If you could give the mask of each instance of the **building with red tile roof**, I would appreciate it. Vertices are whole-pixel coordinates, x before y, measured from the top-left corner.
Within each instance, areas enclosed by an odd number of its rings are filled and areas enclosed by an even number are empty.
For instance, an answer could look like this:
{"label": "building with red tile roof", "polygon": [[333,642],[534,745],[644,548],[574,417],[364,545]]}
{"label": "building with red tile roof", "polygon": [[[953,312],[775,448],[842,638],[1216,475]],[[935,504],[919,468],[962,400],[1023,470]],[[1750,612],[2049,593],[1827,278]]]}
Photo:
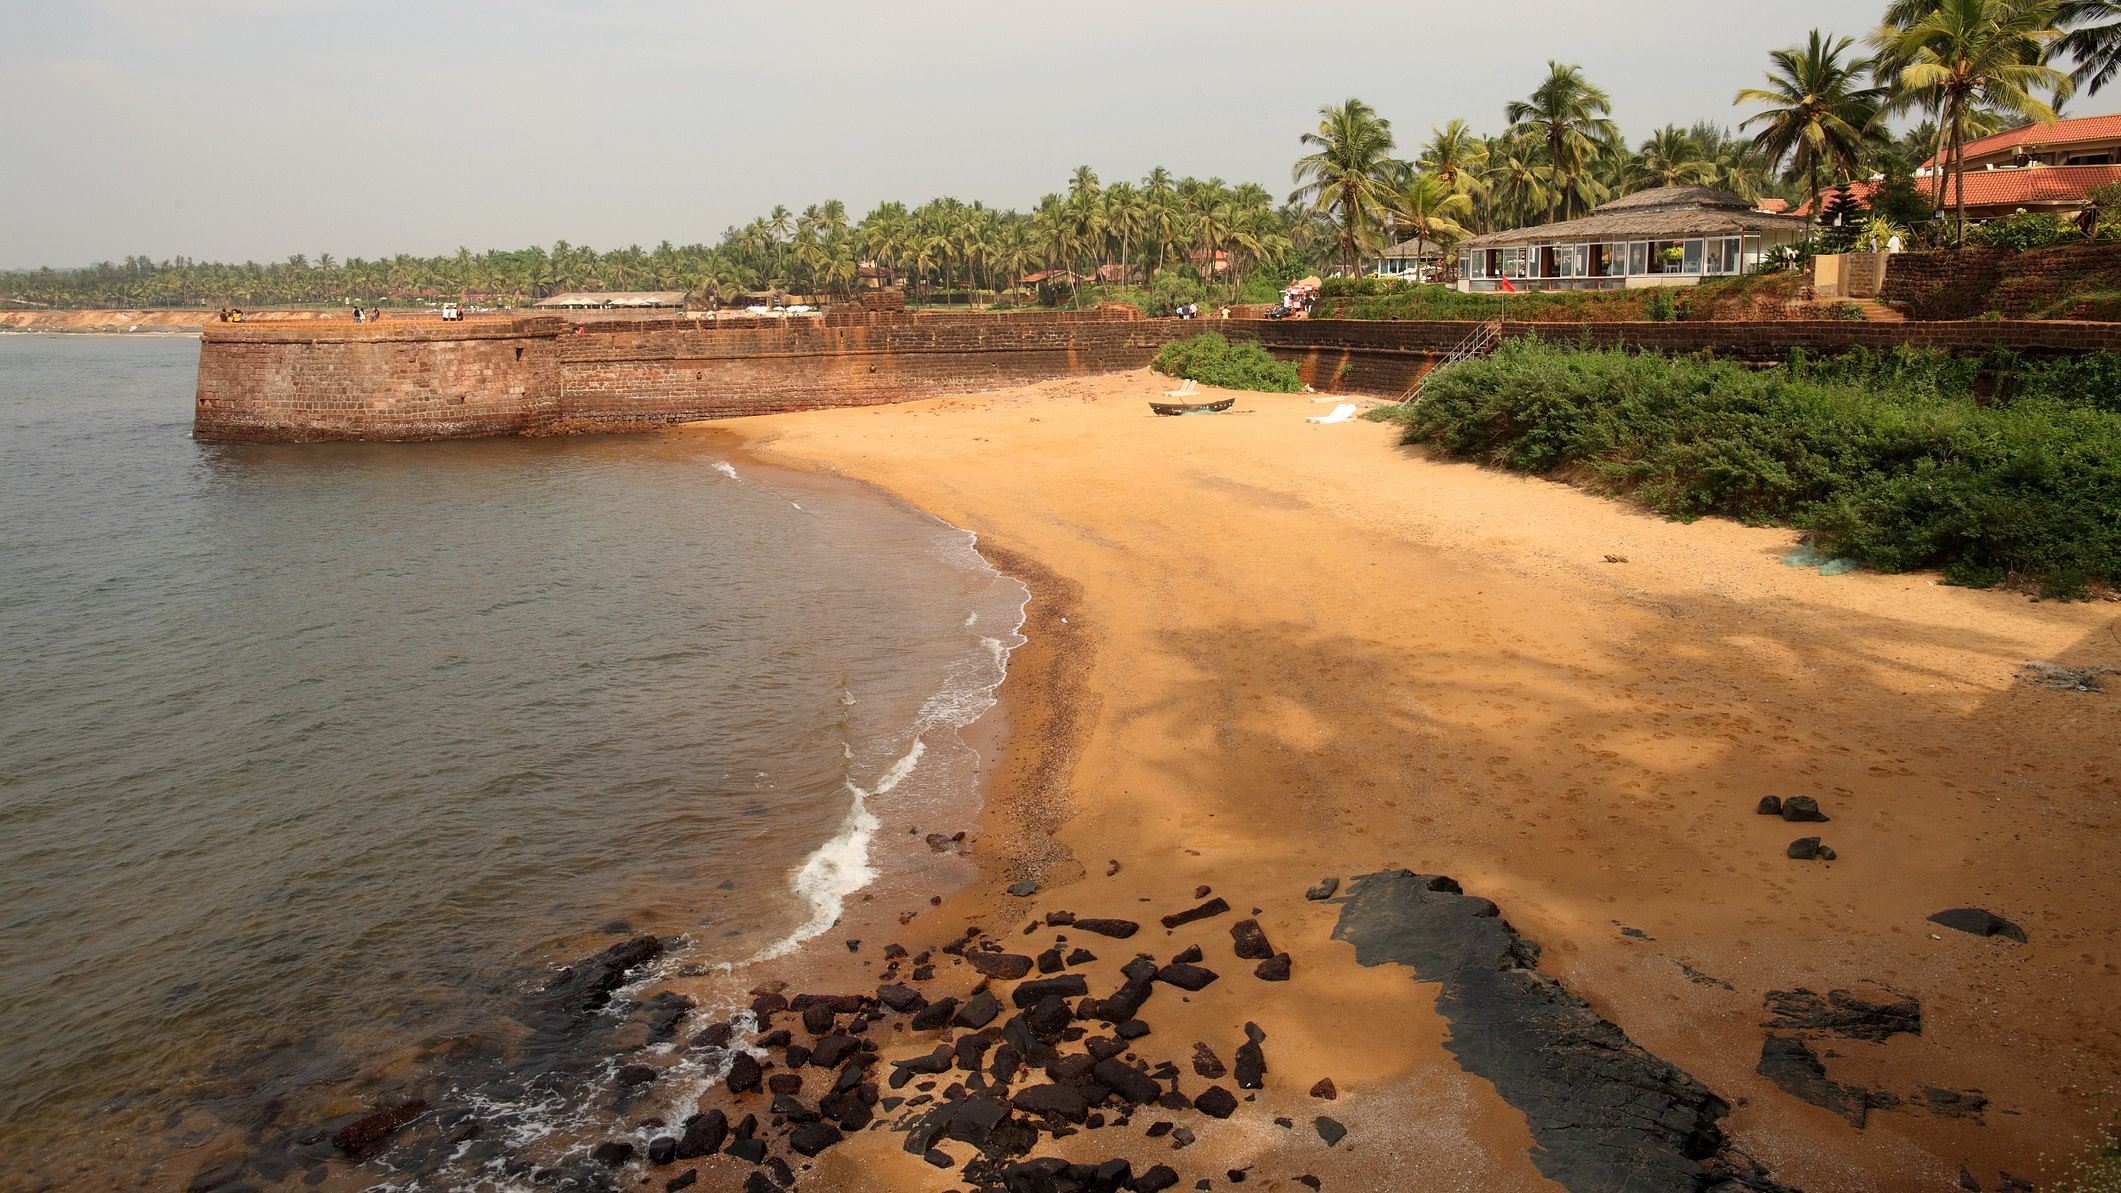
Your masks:
{"label": "building with red tile roof", "polygon": [[[2081,207],[2095,188],[2121,182],[2121,113],[2031,124],[1965,143],[1965,210],[1969,219],[1990,219],[2025,211],[2069,212]],[[1939,185],[1944,190],[1938,209],[1953,210],[1957,204],[1952,182],[1933,158],[1916,171],[1914,182],[1917,192],[1930,196]],[[1847,184],[1854,200],[1865,209],[1880,182],[1876,177]],[[1797,208],[1793,214],[1809,217],[1819,206],[1832,201],[1836,187]]]}
{"label": "building with red tile roof", "polygon": [[[2025,211],[2069,212],[2080,208],[2094,188],[2121,182],[2121,163],[2111,164],[2063,166],[2035,166],[1978,170],[1969,169],[1965,176],[1965,208],[1969,219],[1989,219]],[[1932,174],[1913,179],[1917,192],[1928,196],[1940,185],[1944,193],[1940,209],[1954,211],[1957,197],[1951,177]],[[1875,180],[1860,180],[1847,184],[1853,198],[1865,210],[1880,183]],[[1793,213],[1809,217],[1816,207],[1809,201]],[[1831,203],[1838,188],[1823,192],[1818,201]]]}
{"label": "building with red tile roof", "polygon": [[[1968,172],[1996,167],[2106,165],[2121,162],[2121,113],[2028,125],[1967,142],[1963,150]],[[1937,158],[1923,163],[1922,171],[1938,168]]]}

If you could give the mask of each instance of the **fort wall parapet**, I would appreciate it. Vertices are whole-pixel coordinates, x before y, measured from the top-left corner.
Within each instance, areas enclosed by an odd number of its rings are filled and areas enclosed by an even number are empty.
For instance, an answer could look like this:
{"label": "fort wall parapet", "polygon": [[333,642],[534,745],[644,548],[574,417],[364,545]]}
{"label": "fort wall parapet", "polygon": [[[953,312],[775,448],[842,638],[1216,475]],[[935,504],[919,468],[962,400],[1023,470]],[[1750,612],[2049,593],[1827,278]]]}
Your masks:
{"label": "fort wall parapet", "polygon": [[[1256,342],[1299,366],[1305,381],[1319,392],[1397,397],[1479,325],[1465,322],[1145,319],[1127,309],[993,314],[911,312],[876,303],[848,305],[825,317],[678,318],[580,324],[557,318],[341,322],[209,324],[202,336],[194,431],[203,438],[265,441],[442,439],[566,429],[618,428],[829,407],[897,402],[1143,367],[1165,343],[1209,329]],[[2121,324],[1972,320],[1906,323],[1825,322],[1508,323],[1504,336],[1672,353],[1708,351],[1734,359],[1771,362],[1799,349],[1816,354],[1907,344],[1964,353],[2004,348],[2037,355],[2121,350]]]}

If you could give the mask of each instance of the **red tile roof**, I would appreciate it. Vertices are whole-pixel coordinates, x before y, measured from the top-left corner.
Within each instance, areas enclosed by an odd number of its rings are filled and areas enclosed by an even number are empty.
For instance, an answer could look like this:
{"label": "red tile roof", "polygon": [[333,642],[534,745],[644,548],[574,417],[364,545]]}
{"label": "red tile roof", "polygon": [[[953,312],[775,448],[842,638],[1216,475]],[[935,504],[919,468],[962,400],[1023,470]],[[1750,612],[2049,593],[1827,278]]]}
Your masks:
{"label": "red tile roof", "polygon": [[[1992,207],[2055,203],[2081,202],[2093,188],[2121,181],[2121,165],[2095,165],[2027,168],[2014,170],[1968,171],[1965,177],[1965,201],[1968,206]],[[1947,204],[1958,198],[1952,180],[1945,178],[1936,180]],[[1927,193],[1930,179],[1918,180],[1918,187]]]}
{"label": "red tile roof", "polygon": [[[2056,147],[2088,141],[2121,140],[2121,114],[2058,120],[2051,124],[2038,123],[1966,142],[1963,150],[1968,159],[1992,155],[2025,145]],[[1934,157],[1922,167],[1929,168],[1934,164]]]}
{"label": "red tile roof", "polygon": [[[2044,167],[1996,170],[1968,170],[1965,179],[1965,200],[1967,207],[1992,208],[2080,202],[2096,187],[2121,182],[2121,164],[2111,165]],[[1929,194],[1933,183],[1943,186],[1947,205],[1957,199],[1950,178],[1925,177],[1914,180],[1919,193]],[[1879,184],[1871,180],[1851,182],[1849,188],[1859,205],[1866,207]],[[1814,204],[1809,201],[1792,214],[1810,215]],[[1833,191],[1822,192],[1821,202],[1832,202]]]}
{"label": "red tile roof", "polygon": [[[1858,180],[1847,183],[1847,188],[1858,205],[1867,209],[1871,195],[1879,188],[1879,183],[1867,180]],[[1815,210],[1815,200],[1809,199],[1787,214],[1805,217],[1811,217]],[[1832,203],[1840,187],[1824,189],[1816,199],[1816,203],[1821,206]],[[1924,189],[1927,180],[1919,179],[1915,181],[1918,190]]]}

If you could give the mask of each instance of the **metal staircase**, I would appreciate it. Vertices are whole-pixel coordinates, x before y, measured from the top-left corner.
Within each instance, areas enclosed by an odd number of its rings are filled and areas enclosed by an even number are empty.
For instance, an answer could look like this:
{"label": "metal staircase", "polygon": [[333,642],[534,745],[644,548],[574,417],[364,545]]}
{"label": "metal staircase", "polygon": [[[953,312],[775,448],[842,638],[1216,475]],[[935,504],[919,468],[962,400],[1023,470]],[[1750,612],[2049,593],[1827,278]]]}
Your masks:
{"label": "metal staircase", "polygon": [[1491,352],[1500,340],[1502,332],[1501,321],[1489,320],[1473,330],[1438,363],[1424,372],[1407,391],[1398,404],[1407,405],[1418,402],[1431,378],[1461,361],[1484,356]]}

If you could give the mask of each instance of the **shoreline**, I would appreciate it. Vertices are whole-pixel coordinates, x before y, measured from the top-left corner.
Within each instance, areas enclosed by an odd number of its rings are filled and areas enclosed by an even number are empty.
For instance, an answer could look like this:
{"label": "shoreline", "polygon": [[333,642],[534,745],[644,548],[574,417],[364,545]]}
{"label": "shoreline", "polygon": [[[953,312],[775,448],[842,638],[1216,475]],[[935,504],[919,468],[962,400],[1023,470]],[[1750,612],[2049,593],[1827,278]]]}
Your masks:
{"label": "shoreline", "polygon": [[[1247,1169],[1261,1188],[1374,1189],[1381,1170],[1408,1187],[1475,1190],[1598,1187],[1558,1158],[1570,1104],[1597,1105],[1594,1086],[1542,1093],[1539,1059],[1624,1031],[1619,1050],[1714,1139],[1720,1173],[1759,1163],[1760,1188],[1913,1191],[1971,1172],[2051,1179],[2114,1100],[2121,1036],[2098,1016],[2121,962],[2098,933],[2121,903],[2097,867],[2116,820],[2118,720],[2100,697],[2045,691],[2008,678],[2015,659],[2121,663],[2121,620],[2106,606],[1940,587],[1930,575],[1824,578],[1779,564],[1790,533],[1715,521],[1678,525],[1567,487],[1425,457],[1376,424],[1305,425],[1323,406],[1303,397],[1244,394],[1228,417],[1151,420],[1141,406],[1162,381],[1140,372],[912,403],[684,425],[732,463],[862,491],[972,537],[982,561],[1030,593],[992,705],[956,734],[980,759],[965,849],[935,852],[879,799],[869,883],[844,897],[839,922],[785,954],[728,966],[650,966],[621,987],[653,1013],[666,993],[697,999],[672,1044],[641,1046],[639,1017],[582,1042],[584,1062],[673,1061],[662,1082],[517,1153],[530,1163],[580,1169],[599,1136],[645,1151],[698,1107],[769,1117],[766,1095],[711,1087],[732,1054],[700,1042],[721,1028],[779,1080],[806,1078],[795,1053],[764,1049],[743,1016],[805,993],[870,1000],[850,1026],[888,1071],[937,1041],[875,1008],[878,984],[910,981],[930,998],[987,991],[996,954],[1086,945],[1089,999],[1120,985],[1129,956],[1197,960],[1222,979],[1199,992],[1158,982],[1137,1047],[1145,1065],[1209,1047],[1225,1062],[1259,1030],[1268,1073],[1227,1120],[1172,1110],[1195,1144],[1173,1152],[1153,1129],[1058,1131],[1028,1154],[1175,1164],[1187,1182]],[[1505,993],[1439,980],[1439,951],[1469,946],[1454,929],[1378,934],[1431,895],[1504,927],[1497,954],[1582,1003],[1553,1043],[1463,1019],[1466,1005],[1508,1006]],[[810,1189],[933,1190],[960,1184],[899,1147],[914,1110],[893,1083],[876,1122],[809,1160],[784,1151],[778,1107],[765,1138]],[[1782,995],[1847,990],[1920,997],[1923,1029],[1878,1040],[1784,1022]],[[1991,908],[2025,925],[2031,944],[1965,937],[1922,918],[1958,904]],[[1753,811],[1759,793],[1817,793],[1831,821],[1794,825]],[[1774,1037],[1797,1041],[1824,1075],[1809,1087],[1759,1060]],[[1259,976],[1232,921],[1248,913],[1295,973]],[[696,1167],[700,1189],[743,1189],[751,1165],[721,1156]],[[1784,859],[1784,841],[1821,833],[1844,854],[1831,865]],[[1076,916],[1139,920],[1142,935],[1111,941],[1072,928]],[[656,1183],[689,1169],[637,1165],[610,1177]],[[336,1166],[326,1188],[365,1188],[364,1171]],[[1305,892],[1325,876],[1345,884],[1326,901]],[[942,1030],[960,1051],[983,1032]]]}
{"label": "shoreline", "polygon": [[[1902,952],[1950,953],[1958,944],[1912,928],[1890,928],[1892,934],[1910,933],[1928,948],[1916,950],[1912,941],[1869,961],[1852,939],[1832,945],[1831,954],[1806,965],[1778,942],[1766,942],[1766,951],[1749,946],[1718,960],[1721,951],[1698,947],[1698,930],[1687,930],[1680,921],[1697,919],[1725,934],[1778,933],[1756,914],[1749,930],[1723,912],[1721,897],[1707,900],[1708,907],[1671,904],[1663,900],[1635,907],[1640,895],[1597,900],[1617,904],[1612,912],[1592,912],[1582,896],[1570,889],[1585,879],[1557,884],[1558,874],[1535,878],[1536,862],[1504,860],[1489,846],[1467,849],[1464,832],[1422,830],[1430,845],[1413,848],[1365,845],[1362,819],[1330,811],[1306,829],[1347,842],[1338,874],[1357,873],[1356,863],[1403,861],[1414,869],[1456,875],[1469,891],[1491,896],[1501,904],[1501,910],[1547,950],[1547,967],[1593,1006],[1665,1059],[1685,1066],[1733,1103],[1727,1123],[1739,1145],[1768,1162],[1779,1178],[1803,1187],[1922,1188],[1926,1182],[1955,1174],[1957,1161],[1947,1166],[1944,1152],[1957,1151],[1977,1167],[1985,1162],[1993,1167],[1982,1179],[1993,1181],[1995,1167],[2010,1170],[2014,1164],[2020,1174],[2034,1176],[2044,1161],[2051,1176],[2070,1147],[2051,1144],[2037,1150],[2024,1143],[2004,1145],[1996,1136],[2001,1132],[2022,1140],[2030,1138],[2017,1124],[2059,1109],[2053,1095],[2037,1112],[2024,1106],[2030,1087],[2021,1081],[2003,1081],[1991,1065],[1950,1059],[1962,1046],[1947,1038],[1972,1023],[1964,1017],[1989,999],[1968,1000],[1950,990],[1967,980],[1950,978],[1951,971]],[[981,552],[999,569],[1025,580],[1034,589],[1031,609],[1047,619],[1026,623],[1029,644],[1015,658],[999,695],[1011,718],[1025,718],[991,780],[982,814],[984,848],[976,856],[980,878],[923,915],[896,938],[912,948],[931,937],[940,940],[934,925],[1006,924],[1019,906],[1042,905],[1057,894],[1065,903],[1086,904],[1103,886],[1147,891],[1150,884],[1139,881],[1139,857],[1125,858],[1125,871],[1116,879],[1102,878],[1105,858],[1083,848],[1084,839],[1110,842],[1127,832],[1108,824],[1085,825],[1083,813],[1097,813],[1097,819],[1131,811],[1129,804],[1112,800],[1140,801],[1141,792],[1099,790],[1095,803],[1078,807],[1048,801],[1055,777],[1071,774],[1070,803],[1079,804],[1084,785],[1101,787],[1121,774],[1148,777],[1138,765],[1113,770],[1109,756],[1084,759],[1085,753],[1110,755],[1097,740],[1111,737],[1114,723],[1109,701],[1114,660],[1111,658],[1111,628],[1100,606],[1110,606],[1115,589],[1092,583],[1076,569],[1066,581],[1044,556],[1057,539],[1069,541],[1077,562],[1095,557],[1093,569],[1107,580],[1130,571],[1131,562],[1117,543],[1101,540],[1115,525],[1091,512],[1051,506],[1029,509],[1018,492],[1039,488],[1034,482],[1006,486],[1011,492],[984,492],[979,487],[998,478],[996,456],[1019,451],[1048,455],[1065,447],[1067,463],[1086,474],[1100,470],[1086,451],[1093,436],[1118,431],[1098,420],[1120,416],[1091,408],[1117,400],[1129,403],[1156,384],[1147,374],[1069,382],[924,402],[886,410],[807,413],[692,426],[689,429],[735,440],[742,451],[781,465],[864,481],[979,536]],[[1480,543],[1480,556],[1456,565],[1438,554],[1438,541],[1456,543],[1434,531],[1423,531],[1411,543],[1443,588],[1473,598],[1487,595],[1475,590],[1490,582],[1508,582],[1528,593],[1558,581],[1580,588],[1590,581],[1586,595],[1594,602],[1629,611],[1625,617],[1684,625],[1698,616],[1680,610],[1707,597],[1737,609],[1745,607],[1738,595],[1746,584],[1791,579],[1784,571],[1767,571],[1774,564],[1746,560],[1776,553],[1788,533],[1705,522],[1681,528],[1552,483],[1525,481],[1452,463],[1413,463],[1414,454],[1398,448],[1363,449],[1364,457],[1407,470],[1400,482],[1406,489],[1445,473],[1453,482],[1505,499],[1510,509],[1471,509],[1446,520],[1501,540]],[[1837,1118],[1776,1091],[1768,1081],[1752,1072],[1762,1038],[1759,990],[1809,983],[1816,988],[1856,983],[1868,978],[1921,987],[1928,1010],[1947,1035],[1944,1052],[1903,1041],[1870,1055],[1867,1051],[1855,1065],[1861,1072],[1844,1072],[1849,1063],[1829,1061],[1835,1078],[1899,1090],[1904,1094],[1913,1082],[1962,1089],[1987,1086],[1987,1116],[1971,1127],[1944,1114],[1924,1114],[1920,1108],[1873,1115],[1870,1130],[1843,1137]],[[1677,583],[1655,583],[1645,590],[1630,582],[1645,578],[1597,566],[1595,554],[1585,563],[1563,563],[1546,550],[1513,557],[1501,548],[1512,532],[1506,519],[1538,505],[1562,505],[1611,533],[1665,543],[1676,535],[1692,539],[1682,548],[1698,554],[1703,562],[1728,559],[1716,567],[1736,567],[1756,579],[1682,575]],[[1857,893],[1875,881],[1879,864],[1875,851],[1891,836],[1892,816],[1858,812],[1854,820],[1837,816],[1838,825],[1826,825],[1830,839],[1849,840],[1854,833],[1862,856],[1810,874],[1797,864],[1778,858],[1756,864],[1763,881],[1785,901],[1795,896],[1808,909],[1815,905],[1791,880],[1822,881],[1833,891],[1827,898],[1849,901],[1848,912],[1856,914],[1858,905],[1883,903],[1899,908],[1896,917],[1914,910],[1905,890],[1878,896]],[[1350,505],[1331,483],[1331,457],[1322,472],[1306,459],[1307,483],[1315,487],[1300,492],[1219,469],[1210,462],[1206,470],[1217,475],[1187,478],[1186,489],[1207,492],[1262,512],[1258,516],[1280,524],[1290,514],[1330,518],[1350,525],[1346,529],[1374,533],[1391,525],[1378,514],[1359,505]],[[1082,855],[1064,870],[1060,865],[1046,869],[1045,890],[1029,901],[1007,895],[1004,888],[1032,854],[1005,848],[1007,811],[1013,802],[1034,809],[1042,818],[1020,835],[1054,842],[1053,848]],[[1815,590],[1832,605],[1853,595],[1881,630],[1899,598],[1886,596],[1883,589],[1935,590],[1934,579],[1926,576],[1864,577],[1856,586],[1814,578],[1794,593],[1780,592],[1777,599],[1811,600],[1812,585],[1829,585]],[[1492,1088],[1468,1096],[1481,1108],[1474,1113],[1486,1125],[1473,1133],[1482,1168],[1477,1171],[1501,1174],[1517,1170],[1507,1155],[1521,1145],[1501,1142],[1509,1137],[1524,1138],[1508,1127],[1512,1115],[1506,1105],[1497,1107]],[[2050,1005],[2032,1014],[2027,1023],[2060,1024],[2074,1015],[2079,1046],[2092,1049],[2073,1067],[2078,1074],[2096,1072],[2117,1047],[2110,1032],[2083,1020],[2090,1000]],[[1215,851],[1181,849],[1164,856],[1172,874],[1162,876],[1164,889],[1197,872],[1206,886],[1209,878],[1244,882],[1241,872],[1229,866],[1249,860],[1223,843]],[[820,1172],[856,1173],[884,1188],[926,1188],[916,1169],[902,1170],[868,1148],[866,1137],[826,1156],[827,1160],[844,1155],[852,1163],[856,1154],[881,1167],[842,1167],[820,1161]],[[2098,627],[2111,616],[2095,606],[2047,607],[2017,618],[2008,636],[2043,633],[2059,646],[2054,631],[2038,631],[2035,626]],[[1800,772],[1808,771],[1826,806],[1846,812],[1848,800],[1862,800],[1862,793],[1847,781],[1822,783],[1819,766],[1793,768],[1774,761],[1768,768],[1782,778],[1769,777],[1760,785],[1763,791],[1806,781]],[[2011,595],[1945,590],[1939,612],[1948,617],[1992,621],[2005,610]],[[1985,702],[1991,693],[2028,702],[2045,701],[2045,697],[2011,687],[2012,680],[1986,680],[1944,685],[1945,704],[1962,705],[1976,693]],[[2004,912],[2023,907],[2024,883],[2011,883],[1991,869],[1969,892],[1968,901],[1987,900]],[[2055,951],[2042,950],[2042,969],[2061,963],[2080,976],[2079,983],[2114,984],[2112,960],[2102,960],[2096,948],[2079,960],[2062,961]],[[1393,1089],[1401,1100],[1414,1096],[1402,1080],[1387,1073],[1436,1078],[1433,1061],[1407,1067],[1407,1057],[1387,1064],[1382,1072],[1372,1064],[1379,1096]],[[1063,438],[1043,448],[1030,445],[1047,437],[1039,428],[1027,428],[1033,441],[990,448],[988,438],[1027,422],[1068,421]],[[2023,986],[2006,976],[2016,961],[1996,948],[1986,947],[1993,957],[1980,961],[1969,975],[1980,987]],[[1158,576],[1137,576],[1132,586],[1140,590],[1119,598],[1136,620],[1145,601],[1152,606],[1180,582]],[[2079,930],[2049,921],[2049,930],[2086,943],[2082,929],[2095,922],[2115,891],[2099,884],[2087,893],[2092,902],[2080,910]],[[1508,752],[1536,744],[1510,721],[1523,721],[1522,713],[1481,714],[1504,733],[1486,748]],[[1253,407],[1275,420],[1313,413],[1310,404],[1258,395],[1238,395]],[[1674,707],[1667,696],[1648,706],[1651,719],[1680,731],[1660,731],[1658,738],[1691,737],[1700,718],[1676,719],[1667,710]],[[1711,830],[1720,840],[1736,828],[1748,838],[1777,823],[1753,816],[1749,801],[1741,813],[1713,813],[1713,820],[1731,816],[1730,826]],[[1884,646],[1884,652],[1949,650],[1948,639],[1934,639],[1912,622],[1900,647]],[[2113,727],[2096,716],[2096,710],[2068,710],[2094,714],[2085,722],[2082,715],[2070,719],[2070,729],[2093,740],[2113,741]],[[1460,711],[1415,704],[1415,719],[1404,722],[1407,732],[1430,733],[1439,727],[1438,714],[1450,717]],[[2067,1119],[2081,1127],[2097,1123],[2099,1095],[2094,1087],[2079,1085],[2081,1092],[2063,1096],[2083,1099],[2082,1108]],[[1963,634],[1959,651],[1969,648],[1990,656],[2002,642],[1995,627]],[[1273,854],[1254,859],[1242,868],[1262,872],[1259,876],[1293,883],[1293,873]],[[1229,612],[1227,602],[1194,590],[1188,612],[1213,620]],[[1572,874],[1586,875],[1593,889],[1610,883],[1613,866],[1597,866],[1586,873],[1581,863],[1557,856],[1555,861]],[[1203,665],[1235,664],[1241,645],[1200,642],[1196,648],[1209,652]],[[1029,652],[1064,623],[1071,638],[1068,648],[1046,656]],[[1496,670],[1524,665],[1523,651],[1498,643],[1501,649],[1486,661]],[[1032,780],[1023,761],[1024,752],[1053,753],[1045,762],[1045,782]],[[1370,544],[1380,556],[1399,558],[1410,548],[1390,541],[1407,537],[1402,532]],[[1904,676],[1920,676],[1905,664],[1882,656],[1860,660]],[[1833,869],[1857,868],[1865,885],[1849,886],[1828,876]],[[1515,836],[1533,836],[1533,828],[1508,829],[1512,823],[1526,824],[1504,807],[1498,825]],[[1061,719],[1042,732],[1035,720],[1058,701],[1065,711]],[[1338,1047],[1322,1045],[1316,1055],[1345,1066],[1351,1059]],[[1253,685],[1262,681],[1255,662],[1237,667],[1238,675],[1223,675],[1225,682],[1251,675]],[[1622,886],[1641,887],[1642,867],[1631,864],[1622,872]],[[1143,513],[1159,533],[1177,528],[1153,508]],[[1569,815],[1583,816],[1587,792],[1567,795]],[[1040,525],[1044,547],[1009,531]],[[1307,883],[1322,872],[1315,859],[1296,862]],[[1181,470],[1202,458],[1183,456],[1157,466],[1167,471]],[[1662,969],[1630,959],[1630,953],[1663,954]],[[2111,789],[2111,775],[2088,776],[2090,793]],[[1443,808],[1417,818],[1418,825],[1448,824]],[[1237,435],[1244,419],[1206,420]],[[2111,815],[2111,807],[2095,802],[2085,810],[2094,820]],[[1630,753],[1654,747],[1649,737],[1633,738],[1625,748]],[[1563,754],[1541,761],[1562,772],[1574,759]],[[1732,633],[1744,634],[1743,615],[1728,629],[1716,627],[1727,640]],[[1787,683],[1802,675],[1777,666],[1775,680]],[[1654,943],[1669,931],[1680,937],[1676,948]],[[1900,699],[1913,695],[1904,678],[1893,680]],[[1742,725],[1730,745],[1762,731]],[[1526,1183],[1504,1187],[1541,1187],[1546,1183],[1523,1172]],[[1341,987],[1363,975],[1336,971]],[[1374,825],[1402,838],[1407,835],[1386,821]],[[1203,825],[1210,837],[1227,837],[1228,830]],[[1923,905],[1927,891],[1912,895],[1922,912],[1937,910]],[[1168,488],[1161,478],[1149,478],[1142,488]],[[1312,736],[1325,727],[1305,723],[1299,729]],[[1442,778],[1433,761],[1416,768]],[[1629,930],[1594,929],[1594,924],[1622,924]],[[1359,775],[1366,767],[1336,766],[1334,769]],[[1168,828],[1168,795],[1158,817]],[[1394,1011],[1419,1022],[1419,1009]],[[1826,770],[1837,774],[1847,763],[1827,763]],[[1661,801],[1652,801],[1643,811],[1656,815]],[[2097,634],[2080,644],[2097,651]],[[2049,1059],[2060,1059],[2051,1046],[2040,1046]],[[1884,908],[1874,906],[1861,914],[1876,917]],[[1065,624],[1063,606],[1073,607],[1074,615]],[[1494,823],[1494,808],[1477,818]],[[947,413],[954,422],[947,427],[936,421]],[[1923,605],[1937,604],[1938,595],[1924,596]],[[1835,925],[1822,925],[1833,935],[1845,930]],[[1294,424],[1288,434],[1301,434],[1309,430]],[[1985,1051],[1986,1044],[1967,1055],[1967,1061]],[[1278,940],[1286,931],[1268,923]],[[1907,923],[1920,924],[1920,915],[1909,915]],[[2048,1039],[2055,1027],[2037,1029]],[[1271,655],[1274,648],[1260,643],[1261,652]],[[1166,420],[1199,426],[1196,420]],[[1537,816],[1537,822],[1549,822],[1551,814]],[[1466,748],[1477,753],[1483,747],[1469,743]],[[1383,429],[1356,434],[1390,434]],[[1639,785],[1622,781],[1622,791]],[[1111,448],[1110,437],[1095,440]],[[1247,428],[1241,438],[1257,439]],[[1880,589],[1877,599],[1865,587]],[[1285,902],[1288,885],[1279,885]],[[1460,1151],[1457,1160],[1462,1164],[1468,1158]],[[1659,851],[1672,847],[1659,840]]]}
{"label": "shoreline", "polygon": [[884,485],[802,457],[779,454],[723,421],[678,424],[669,432],[707,437],[740,468],[746,464],[816,476],[865,490],[879,499],[974,536],[974,549],[993,570],[1024,585],[1030,594],[1018,634],[1026,641],[1010,652],[993,707],[961,730],[983,759],[977,786],[980,849],[968,852],[977,876],[945,893],[943,911],[971,886],[992,886],[995,891],[1026,878],[1047,885],[1082,877],[1084,864],[1057,847],[1051,835],[1076,812],[1066,790],[1067,779],[1096,703],[1084,682],[1098,643],[1079,621],[1068,622],[1068,610],[1082,603],[1079,587],[1049,570],[1022,550],[928,510]]}

